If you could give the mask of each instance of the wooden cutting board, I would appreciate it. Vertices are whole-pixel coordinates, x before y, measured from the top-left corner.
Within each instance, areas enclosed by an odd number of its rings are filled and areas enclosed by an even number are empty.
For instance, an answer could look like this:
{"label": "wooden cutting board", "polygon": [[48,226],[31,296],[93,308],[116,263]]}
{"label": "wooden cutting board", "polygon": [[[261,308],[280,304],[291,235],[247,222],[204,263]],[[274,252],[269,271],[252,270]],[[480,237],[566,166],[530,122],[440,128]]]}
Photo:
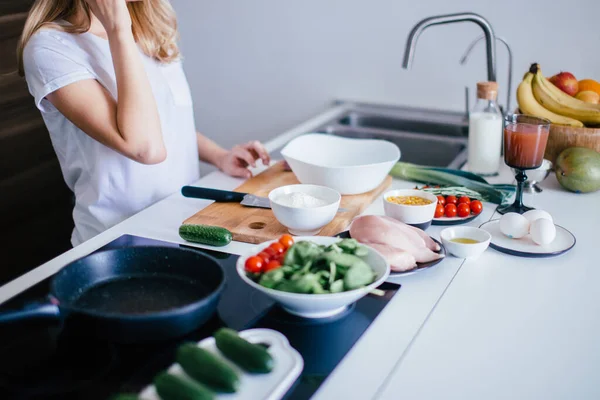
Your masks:
{"label": "wooden cutting board", "polygon": [[[278,222],[270,209],[253,208],[243,206],[238,203],[219,203],[215,202],[184,221],[185,224],[202,224],[220,226],[232,232],[233,240],[256,244],[277,238],[283,234],[288,233],[287,229]],[[340,207],[347,208],[348,212],[339,212],[331,223],[324,227],[319,236],[332,236],[347,229],[354,218],[361,213],[391,185],[392,178],[388,175],[380,186],[370,192],[362,194],[342,196]],[[242,184],[235,191],[253,194],[266,197],[271,190],[282,186],[300,183],[292,172],[284,170],[283,163],[278,163]]]}

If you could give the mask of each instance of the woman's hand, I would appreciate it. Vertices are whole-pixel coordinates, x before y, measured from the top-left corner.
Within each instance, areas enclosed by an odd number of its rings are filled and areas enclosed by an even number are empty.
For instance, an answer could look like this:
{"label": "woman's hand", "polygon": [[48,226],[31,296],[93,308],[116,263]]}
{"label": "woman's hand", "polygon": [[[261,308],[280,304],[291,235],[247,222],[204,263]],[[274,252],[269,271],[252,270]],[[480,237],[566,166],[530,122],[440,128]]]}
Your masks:
{"label": "woman's hand", "polygon": [[248,168],[248,166],[256,167],[256,162],[259,158],[265,166],[270,164],[270,157],[268,152],[264,146],[258,141],[253,141],[246,144],[236,146],[224,154],[216,164],[219,169],[227,174],[235,177],[250,178],[252,175]]}
{"label": "woman's hand", "polygon": [[93,13],[103,25],[109,37],[113,34],[121,32],[131,32],[131,18],[125,0],[86,0],[90,7]]}

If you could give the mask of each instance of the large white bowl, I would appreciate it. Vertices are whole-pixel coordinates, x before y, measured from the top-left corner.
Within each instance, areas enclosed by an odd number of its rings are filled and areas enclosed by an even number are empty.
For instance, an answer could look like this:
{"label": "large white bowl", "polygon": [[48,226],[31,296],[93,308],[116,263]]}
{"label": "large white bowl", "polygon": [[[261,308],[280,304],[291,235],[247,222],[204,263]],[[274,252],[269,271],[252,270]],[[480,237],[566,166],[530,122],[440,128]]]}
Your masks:
{"label": "large white bowl", "polygon": [[[316,185],[297,184],[284,186],[273,190],[269,193],[269,198],[272,210],[277,220],[288,229],[291,234],[301,236],[315,235],[326,225],[332,221],[338,211],[341,199],[340,193],[330,188]],[[304,208],[287,206],[279,203],[278,200],[282,195],[297,192],[305,193],[323,200],[327,202],[327,204],[317,207]]]}
{"label": "large white bowl", "polygon": [[400,150],[395,144],[383,140],[361,139],[351,139],[325,134],[305,134],[294,139],[283,148],[281,153],[298,179],[301,183],[321,185],[335,189],[343,195],[359,194],[371,191],[381,184],[394,165],[400,158]]}
{"label": "large white bowl", "polygon": [[[363,288],[338,293],[324,294],[302,294],[285,292],[264,287],[247,277],[244,267],[247,258],[255,255],[275,241],[269,241],[256,246],[248,253],[238,259],[236,268],[239,275],[244,282],[269,296],[278,303],[287,311],[295,315],[307,318],[322,318],[332,316],[344,311],[346,307],[355,302],[383,283],[388,278],[390,271],[390,266],[382,255],[373,249],[367,246],[368,252],[367,256],[362,257],[372,268],[376,275],[375,282]],[[328,245],[342,240],[334,237],[308,236],[295,238],[295,243],[305,240],[324,245]]]}

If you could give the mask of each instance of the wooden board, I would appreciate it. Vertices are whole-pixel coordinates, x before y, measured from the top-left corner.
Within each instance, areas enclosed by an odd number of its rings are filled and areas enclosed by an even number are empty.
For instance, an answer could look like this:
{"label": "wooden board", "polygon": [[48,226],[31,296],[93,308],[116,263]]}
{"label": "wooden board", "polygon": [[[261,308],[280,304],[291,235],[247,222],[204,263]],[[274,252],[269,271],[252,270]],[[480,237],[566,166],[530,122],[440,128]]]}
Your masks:
{"label": "wooden board", "polygon": [[[287,232],[287,229],[278,222],[270,209],[253,208],[243,206],[238,203],[213,203],[193,216],[184,221],[185,224],[202,224],[219,226],[227,229],[232,232],[233,240],[256,244],[276,238]],[[324,236],[332,236],[347,229],[351,221],[362,212],[390,186],[392,178],[388,175],[380,186],[370,192],[356,195],[342,196],[340,207],[348,209],[350,211],[338,213],[332,222],[323,228],[319,235]],[[278,163],[256,176],[248,180],[235,190],[240,192],[249,193],[266,197],[271,190],[282,186],[300,183],[292,172],[285,171],[282,163]]]}

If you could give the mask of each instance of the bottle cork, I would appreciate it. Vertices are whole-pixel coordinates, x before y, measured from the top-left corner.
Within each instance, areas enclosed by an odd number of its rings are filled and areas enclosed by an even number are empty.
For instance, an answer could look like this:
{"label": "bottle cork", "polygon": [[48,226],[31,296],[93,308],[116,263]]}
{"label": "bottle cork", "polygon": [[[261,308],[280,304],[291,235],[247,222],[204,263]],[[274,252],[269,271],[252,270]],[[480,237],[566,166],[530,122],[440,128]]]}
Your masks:
{"label": "bottle cork", "polygon": [[498,86],[497,82],[485,81],[487,82],[477,82],[477,97],[480,99],[492,100],[496,101],[498,90]]}

